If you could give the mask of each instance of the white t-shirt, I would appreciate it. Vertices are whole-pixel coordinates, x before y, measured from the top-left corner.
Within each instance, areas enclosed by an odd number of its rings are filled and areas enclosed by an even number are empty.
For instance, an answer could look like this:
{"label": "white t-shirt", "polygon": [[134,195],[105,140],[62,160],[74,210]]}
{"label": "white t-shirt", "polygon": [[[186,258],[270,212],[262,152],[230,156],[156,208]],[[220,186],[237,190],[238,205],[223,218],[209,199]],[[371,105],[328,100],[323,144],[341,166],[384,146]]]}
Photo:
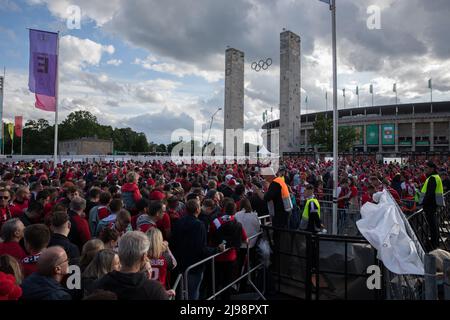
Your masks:
{"label": "white t-shirt", "polygon": [[[260,221],[256,212],[246,212],[244,210],[237,212],[235,215],[235,219],[242,224],[243,227],[246,233],[248,238],[249,238],[256,234],[260,232]],[[257,241],[257,236],[249,241],[249,247],[252,248],[254,247]],[[246,248],[246,244],[242,244],[240,248]]]}

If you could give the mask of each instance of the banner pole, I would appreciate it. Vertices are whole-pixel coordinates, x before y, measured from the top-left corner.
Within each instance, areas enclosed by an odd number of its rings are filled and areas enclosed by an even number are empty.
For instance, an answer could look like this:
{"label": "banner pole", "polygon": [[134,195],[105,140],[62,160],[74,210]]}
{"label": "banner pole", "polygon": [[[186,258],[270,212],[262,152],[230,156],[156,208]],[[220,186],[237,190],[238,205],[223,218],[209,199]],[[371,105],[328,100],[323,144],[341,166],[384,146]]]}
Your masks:
{"label": "banner pole", "polygon": [[54,146],[54,168],[56,168],[57,162],[58,141],[58,111],[59,91],[59,32],[58,30],[57,42],[57,46],[56,65],[56,87],[55,94],[56,92],[55,101],[55,127]]}
{"label": "banner pole", "polygon": [[1,134],[2,142],[1,149],[3,156],[5,153],[5,143],[4,126],[3,122],[4,102],[4,96],[6,81],[6,68],[4,65],[3,87],[2,90],[2,96],[1,115],[1,122],[2,122],[1,126],[2,130]]}

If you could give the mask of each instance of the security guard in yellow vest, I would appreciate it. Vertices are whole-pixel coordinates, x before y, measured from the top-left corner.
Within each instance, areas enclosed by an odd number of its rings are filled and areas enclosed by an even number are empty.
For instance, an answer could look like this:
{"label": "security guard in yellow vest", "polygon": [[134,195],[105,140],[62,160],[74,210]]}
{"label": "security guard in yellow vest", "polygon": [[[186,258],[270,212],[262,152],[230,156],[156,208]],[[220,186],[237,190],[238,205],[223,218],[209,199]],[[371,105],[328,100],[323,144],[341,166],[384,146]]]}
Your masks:
{"label": "security guard in yellow vest", "polygon": [[438,174],[437,175],[436,166],[433,162],[429,161],[426,165],[426,169],[427,179],[421,190],[421,199],[420,203],[423,207],[426,217],[428,223],[430,228],[430,233],[432,245],[434,249],[438,248],[439,244],[439,218],[436,212],[438,206],[444,206],[443,190],[443,186],[442,181]]}
{"label": "security guard in yellow vest", "polygon": [[305,187],[305,195],[306,201],[302,216],[302,219],[300,224],[300,228],[310,232],[316,233],[322,230],[322,226],[320,216],[320,205],[318,200],[314,196],[314,187],[310,184]]}

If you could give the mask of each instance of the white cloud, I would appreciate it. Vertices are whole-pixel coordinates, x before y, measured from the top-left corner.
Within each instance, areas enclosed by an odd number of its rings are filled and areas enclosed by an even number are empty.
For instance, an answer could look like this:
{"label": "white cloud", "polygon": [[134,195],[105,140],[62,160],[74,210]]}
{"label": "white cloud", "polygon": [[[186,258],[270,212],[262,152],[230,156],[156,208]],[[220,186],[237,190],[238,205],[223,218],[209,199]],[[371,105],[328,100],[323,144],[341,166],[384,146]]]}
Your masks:
{"label": "white cloud", "polygon": [[112,55],[115,51],[114,46],[110,45],[103,45],[88,39],[81,39],[67,34],[60,39],[60,52],[63,71],[70,72],[76,72],[88,66],[98,66],[104,53]]}
{"label": "white cloud", "polygon": [[108,65],[119,66],[123,63],[123,61],[119,59],[113,59],[109,60],[106,62]]}
{"label": "white cloud", "polygon": [[80,6],[82,17],[93,20],[99,27],[110,21],[124,3],[124,0],[93,1],[91,0],[28,0],[28,3],[34,5],[46,5],[51,13],[57,17],[64,20],[68,18],[70,13],[66,9],[72,5]]}
{"label": "white cloud", "polygon": [[145,69],[163,73],[167,73],[182,78],[188,76],[195,76],[200,77],[204,79],[208,82],[216,82],[223,79],[223,72],[203,70],[196,66],[196,65],[183,62],[178,62],[170,61],[170,62],[159,60],[153,55],[149,55],[146,59],[142,59],[136,58],[134,64],[140,65]]}

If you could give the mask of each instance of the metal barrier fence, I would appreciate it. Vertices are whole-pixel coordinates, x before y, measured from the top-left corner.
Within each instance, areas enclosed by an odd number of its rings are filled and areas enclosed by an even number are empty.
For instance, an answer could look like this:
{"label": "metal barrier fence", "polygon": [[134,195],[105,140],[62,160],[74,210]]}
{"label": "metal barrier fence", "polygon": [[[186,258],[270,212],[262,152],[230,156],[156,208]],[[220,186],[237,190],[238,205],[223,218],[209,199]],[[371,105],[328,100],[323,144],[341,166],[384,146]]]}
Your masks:
{"label": "metal barrier fence", "polygon": [[376,290],[369,290],[366,283],[369,276],[366,269],[372,265],[383,266],[376,258],[376,250],[363,238],[317,234],[302,231],[281,229],[265,226],[264,230],[270,242],[273,253],[272,265],[270,271],[273,281],[273,286],[278,293],[301,299],[310,300],[351,299],[382,299],[384,295],[384,289]]}
{"label": "metal barrier fence", "polygon": [[[231,248],[227,248],[222,252],[215,254],[189,266],[183,273],[178,276],[172,289],[176,291],[180,288],[180,295],[181,300],[189,300],[189,273],[194,269],[211,261],[211,275],[212,295],[206,298],[206,300],[211,300],[222,294],[227,290],[245,279],[260,299],[266,300],[264,294],[266,289],[266,285],[265,281],[266,277],[265,270],[265,266],[263,262],[260,263],[255,266],[252,266],[252,262],[250,258],[250,248],[249,244],[251,240],[259,238],[264,235],[262,231],[248,238],[246,245],[246,251],[247,251],[244,263],[246,267],[246,271],[242,270],[241,276],[239,276],[230,283],[226,285],[218,291],[216,291],[216,258],[231,250]],[[262,270],[263,288],[260,290],[253,281],[252,274],[256,273],[258,270]],[[258,217],[262,222],[262,226],[271,224],[270,215]]]}
{"label": "metal barrier fence", "polygon": [[[425,275],[399,275],[386,270],[385,277],[387,299],[402,300],[432,300],[441,299],[450,300],[450,260],[439,258],[440,262],[438,267],[436,256],[429,254],[425,254],[423,258]],[[430,227],[425,215],[424,211],[421,209],[407,216],[408,221],[422,247],[424,248],[425,252],[429,252],[434,249],[430,235]],[[444,195],[445,199],[445,207],[438,207],[436,214],[439,220],[439,245],[441,249],[447,250],[448,246],[447,239],[449,235],[450,221],[449,217],[450,195],[450,191]]]}
{"label": "metal barrier fence", "polygon": [[[242,280],[246,278],[251,287],[254,289],[261,299],[265,300],[264,294],[265,288],[265,282],[264,284],[262,292],[256,287],[251,278],[251,274],[260,269],[264,269],[264,265],[265,264],[261,263],[256,266],[252,268],[249,257],[250,257],[250,249],[248,241],[247,244],[247,255],[246,257],[247,271],[234,280],[229,284],[225,286],[216,292],[216,279],[215,264],[215,260],[218,256],[222,255],[232,249],[230,247],[224,251],[217,254],[213,255],[194,264],[188,267],[183,274],[183,279],[184,283],[182,295],[182,299],[189,300],[189,293],[188,289],[189,273],[193,269],[211,261],[212,273],[211,271],[212,281],[212,295],[205,300],[210,300],[214,299],[218,296],[226,291]],[[257,238],[264,233],[260,232],[247,239],[250,240]]]}

